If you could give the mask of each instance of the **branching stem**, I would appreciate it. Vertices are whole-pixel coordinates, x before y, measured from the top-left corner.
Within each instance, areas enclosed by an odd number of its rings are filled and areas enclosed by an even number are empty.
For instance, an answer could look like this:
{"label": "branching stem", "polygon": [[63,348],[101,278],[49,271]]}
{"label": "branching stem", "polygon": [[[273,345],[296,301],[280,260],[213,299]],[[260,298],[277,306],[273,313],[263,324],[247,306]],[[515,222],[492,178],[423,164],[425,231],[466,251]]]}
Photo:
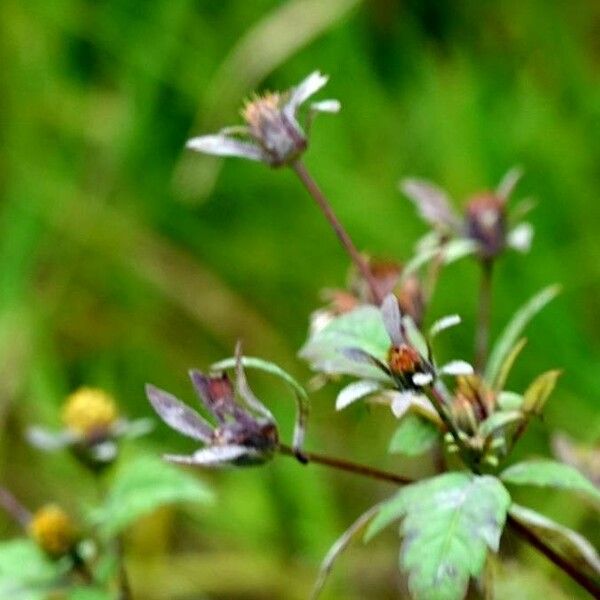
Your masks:
{"label": "branching stem", "polygon": [[349,235],[335,214],[330,203],[302,162],[298,159],[291,167],[309,193],[315,201],[332,227],[344,248],[368,285],[374,301],[379,305],[383,299],[376,280],[373,275],[367,261],[359,252],[356,248]]}
{"label": "branching stem", "polygon": [[[579,585],[586,590],[595,598],[600,598],[600,585],[564,558],[548,545],[529,528],[508,515],[507,523],[513,531],[547,558]],[[415,482],[410,478],[349,461],[312,452],[303,452],[303,456],[310,462],[316,463],[336,469],[361,475],[380,481],[385,481],[397,485],[405,485]],[[290,447],[282,444],[278,450],[283,455],[296,458],[296,452]]]}

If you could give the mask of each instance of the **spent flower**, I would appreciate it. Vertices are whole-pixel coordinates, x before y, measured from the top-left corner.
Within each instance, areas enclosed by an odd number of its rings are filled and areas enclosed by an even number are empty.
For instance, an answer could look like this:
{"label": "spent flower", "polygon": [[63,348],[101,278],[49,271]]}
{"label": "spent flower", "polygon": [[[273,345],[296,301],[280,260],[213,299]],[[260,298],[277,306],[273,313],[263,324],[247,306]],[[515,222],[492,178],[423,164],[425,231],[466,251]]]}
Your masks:
{"label": "spent flower", "polygon": [[[172,462],[209,467],[258,465],[269,460],[279,445],[277,424],[271,412],[261,403],[248,386],[241,359],[241,352],[239,344],[236,353],[236,367],[235,388],[226,373],[206,374],[196,370],[190,371],[190,377],[195,390],[203,406],[214,418],[217,424],[213,426],[194,410],[169,393],[151,385],[146,385],[146,392],[151,405],[164,422],[178,432],[201,443],[205,446],[190,455],[165,455],[165,459]],[[244,407],[236,401],[236,392],[243,402]]]}
{"label": "spent flower", "polygon": [[325,100],[311,103],[301,126],[299,111],[304,103],[327,83],[328,78],[316,70],[295,87],[285,93],[266,93],[261,96],[256,96],[247,102],[241,112],[246,125],[227,127],[216,134],[201,136],[190,139],[186,144],[189,149],[203,153],[221,156],[234,156],[264,162],[274,168],[292,163],[307,149],[309,132],[315,115],[321,112],[332,113],[339,112],[340,104],[337,100]]}
{"label": "spent flower", "polygon": [[420,246],[421,252],[431,253],[437,248],[442,249],[451,239],[461,239],[472,243],[474,251],[484,260],[491,260],[508,248],[527,253],[530,247],[533,234],[533,227],[527,222],[513,223],[516,216],[521,216],[532,206],[526,201],[509,213],[507,206],[510,198],[522,174],[521,169],[513,168],[504,177],[495,191],[478,193],[467,202],[464,216],[460,216],[452,206],[452,202],[447,193],[437,186],[427,181],[411,178],[402,180],[400,186],[405,195],[415,204],[420,215],[426,222],[434,227],[435,236],[426,238],[426,243]]}

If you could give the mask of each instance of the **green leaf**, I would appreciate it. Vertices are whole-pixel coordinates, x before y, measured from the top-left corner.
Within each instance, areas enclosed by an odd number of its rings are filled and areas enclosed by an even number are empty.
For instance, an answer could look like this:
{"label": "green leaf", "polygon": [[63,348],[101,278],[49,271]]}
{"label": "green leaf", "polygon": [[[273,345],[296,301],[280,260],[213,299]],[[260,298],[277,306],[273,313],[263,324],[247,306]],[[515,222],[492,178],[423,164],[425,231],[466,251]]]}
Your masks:
{"label": "green leaf", "polygon": [[402,518],[401,533],[403,539],[400,558],[403,568],[408,571],[409,578],[408,583],[412,596],[421,600],[458,600],[464,598],[470,577],[477,577],[483,569],[488,548],[497,551],[511,497],[498,479],[490,476],[474,476],[460,471],[445,474],[403,488],[398,494],[384,505],[367,530],[366,539],[370,538],[394,520]]}
{"label": "green leaf", "polygon": [[383,322],[379,309],[373,306],[361,306],[348,313],[343,314],[335,318],[321,330],[312,335],[300,351],[299,356],[308,361],[312,369],[330,374],[344,374],[382,381],[390,380],[383,372],[373,365],[359,362],[349,359],[341,351],[350,348],[358,348],[385,362],[390,345],[390,341]]}
{"label": "green leaf", "polygon": [[[308,397],[306,392],[302,386],[290,374],[274,363],[256,357],[242,356],[242,365],[246,368],[259,370],[281,378],[288,384],[304,399]],[[235,368],[236,362],[235,357],[231,357],[215,363],[211,367],[212,370],[223,370]]]}
{"label": "green leaf", "polygon": [[157,458],[145,456],[130,461],[123,464],[112,483],[108,496],[103,506],[92,513],[92,520],[99,525],[101,531],[107,538],[124,530],[137,520],[164,505],[180,502],[192,502],[207,503],[214,497],[204,484],[195,477]]}
{"label": "green leaf", "polygon": [[429,347],[425,338],[412,319],[408,314],[401,319],[406,330],[406,337],[410,345],[412,345],[423,357],[429,357]]}
{"label": "green leaf", "polygon": [[480,424],[479,428],[479,432],[485,439],[500,429],[524,419],[524,417],[522,413],[518,411],[497,411],[491,415]]}
{"label": "green leaf", "polygon": [[49,560],[32,540],[25,539],[17,539],[0,544],[0,598],[9,598],[13,600],[44,600],[53,586],[58,583],[60,577],[68,568],[68,564],[64,561],[57,562]]}
{"label": "green leaf", "polygon": [[68,596],[68,600],[113,600],[113,596],[99,587],[81,586],[72,589]]}
{"label": "green leaf", "polygon": [[517,358],[527,343],[527,338],[523,338],[517,342],[508,353],[502,362],[501,366],[500,366],[498,375],[490,385],[496,390],[503,390],[511,370]]}
{"label": "green leaf", "polygon": [[568,465],[551,460],[529,460],[512,465],[502,472],[500,476],[504,482],[520,485],[529,485],[569,490],[580,494],[600,506],[600,490],[576,469]]}
{"label": "green leaf", "polygon": [[560,290],[559,286],[552,285],[539,292],[517,311],[496,342],[490,355],[485,373],[485,379],[491,385],[497,380],[504,360],[511,351],[525,327],[537,313],[541,311],[550,301],[556,297]]}
{"label": "green leaf", "polygon": [[414,414],[409,414],[404,417],[391,438],[388,451],[392,453],[402,454],[410,456],[414,456],[422,454],[434,446],[439,436],[439,431],[431,422]]}
{"label": "green leaf", "polygon": [[540,375],[532,382],[524,394],[524,399],[522,408],[524,412],[534,414],[541,414],[547,400],[555,388],[558,378],[563,373],[559,370],[551,370]]}
{"label": "green leaf", "polygon": [[499,408],[503,411],[512,411],[521,409],[523,402],[523,396],[514,392],[507,391],[503,391],[498,394],[497,400]]}
{"label": "green leaf", "polygon": [[443,260],[445,265],[448,265],[465,257],[476,253],[478,249],[477,243],[470,239],[464,238],[458,238],[448,242],[443,249],[444,256]]}
{"label": "green leaf", "polygon": [[563,557],[573,564],[584,567],[588,574],[595,578],[600,576],[600,557],[591,543],[578,533],[532,510],[513,503],[509,510],[510,515],[515,519],[533,531]]}

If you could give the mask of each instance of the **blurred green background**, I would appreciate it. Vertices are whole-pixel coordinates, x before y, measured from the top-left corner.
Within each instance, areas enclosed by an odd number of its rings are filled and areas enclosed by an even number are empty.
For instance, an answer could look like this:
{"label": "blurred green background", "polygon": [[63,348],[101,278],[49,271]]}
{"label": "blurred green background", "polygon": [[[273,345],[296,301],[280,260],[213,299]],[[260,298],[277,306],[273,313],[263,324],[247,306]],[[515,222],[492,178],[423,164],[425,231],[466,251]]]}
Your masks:
{"label": "blurred green background", "polygon": [[[550,434],[558,428],[587,443],[599,440],[600,350],[600,201],[600,6],[597,2],[393,0],[156,0],[144,3],[128,0],[3,0],[0,6],[0,191],[0,406],[2,479],[31,509],[54,498],[73,508],[94,499],[92,486],[75,462],[63,454],[48,456],[26,447],[22,432],[29,423],[59,424],[60,406],[66,394],[84,383],[113,391],[129,418],[150,415],[142,387],[148,380],[192,401],[186,370],[231,355],[236,338],[244,339],[246,352],[274,360],[305,382],[311,374],[295,356],[322,287],[343,285],[348,262],[319,213],[291,173],[235,160],[224,162],[183,151],[187,137],[239,121],[238,107],[252,89],[285,89],[316,68],[332,76],[324,96],[342,100],[341,115],[318,119],[306,160],[358,245],[379,256],[406,259],[425,228],[396,187],[400,176],[428,177],[449,189],[459,205],[473,192],[493,187],[508,168],[519,163],[527,171],[517,195],[537,197],[535,244],[529,257],[507,256],[498,269],[494,299],[494,332],[526,298],[549,282],[562,282],[565,293],[530,326],[528,346],[509,383],[518,391],[543,369],[566,368],[543,422],[533,426],[518,453],[548,453]],[[197,474],[217,490],[218,504],[198,510],[160,512],[132,531],[126,544],[133,588],[139,599],[254,598],[305,598],[327,547],[360,512],[392,491],[389,487],[280,458],[262,469]],[[335,383],[314,394],[307,447],[416,475],[432,466],[385,455],[394,423],[387,411],[356,406],[341,414],[334,412]],[[341,561],[327,590],[330,598],[395,598],[398,586],[396,533],[391,531],[366,548],[357,543]],[[446,271],[429,318],[459,311],[465,324],[444,338],[446,356],[471,358],[477,268],[465,260]],[[600,543],[600,529],[579,501],[547,493],[519,496]],[[506,536],[506,558],[523,557],[547,597],[580,597],[556,570]],[[291,400],[279,382],[253,374],[251,383],[278,418],[288,440],[294,412]],[[159,423],[142,445],[152,452],[189,451],[194,447]],[[0,531],[5,538],[17,530],[0,514]]]}

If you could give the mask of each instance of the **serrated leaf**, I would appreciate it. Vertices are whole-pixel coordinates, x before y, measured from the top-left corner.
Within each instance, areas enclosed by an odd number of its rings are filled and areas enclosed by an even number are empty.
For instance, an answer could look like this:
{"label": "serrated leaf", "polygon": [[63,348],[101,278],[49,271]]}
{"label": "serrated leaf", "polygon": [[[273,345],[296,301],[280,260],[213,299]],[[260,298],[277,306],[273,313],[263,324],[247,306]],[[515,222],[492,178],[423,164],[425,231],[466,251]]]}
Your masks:
{"label": "serrated leaf", "polygon": [[414,414],[409,414],[404,417],[394,433],[390,441],[388,452],[398,454],[403,454],[409,456],[416,456],[422,454],[434,446],[439,436],[439,430],[429,421]]}
{"label": "serrated leaf", "polygon": [[534,414],[541,414],[547,400],[555,388],[558,378],[561,374],[561,370],[551,370],[540,375],[530,384],[523,396],[523,404],[522,408],[524,412]]}
{"label": "serrated leaf", "polygon": [[413,597],[422,600],[458,600],[464,598],[470,577],[477,577],[483,569],[488,548],[497,551],[511,497],[498,479],[490,476],[475,476],[465,473],[452,472],[405,487],[393,498],[382,506],[380,511],[370,524],[366,536],[367,540],[395,520],[402,518],[401,533],[403,539],[400,559],[403,567],[409,573],[409,588]]}
{"label": "serrated leaf", "polygon": [[122,531],[140,518],[165,505],[182,502],[206,503],[212,500],[213,496],[206,486],[194,476],[164,462],[157,458],[146,456],[135,459],[123,464],[112,483],[106,500],[103,506],[92,513],[92,520],[99,525],[101,533],[108,538]]}
{"label": "serrated leaf", "polygon": [[382,381],[388,381],[388,377],[380,370],[372,364],[350,360],[342,351],[349,348],[357,348],[385,362],[390,344],[390,340],[386,331],[379,309],[373,306],[362,306],[335,318],[321,330],[312,335],[300,351],[298,356],[308,361],[312,369],[329,374],[344,374]]}
{"label": "serrated leaf", "polygon": [[[296,379],[276,364],[257,357],[243,356],[241,360],[244,368],[260,370],[280,378],[293,388],[302,398],[307,399],[307,394],[303,387],[298,383]],[[212,370],[223,370],[235,368],[236,364],[236,357],[232,357],[222,360],[210,366]]]}
{"label": "serrated leaf", "polygon": [[591,543],[578,533],[566,527],[555,522],[541,514],[517,504],[513,503],[509,510],[510,515],[515,519],[536,533],[555,550],[570,562],[579,566],[584,566],[586,571],[594,577],[600,577],[600,557]]}
{"label": "serrated leaf", "polygon": [[32,540],[24,539],[17,539],[0,544],[0,598],[9,598],[13,600],[44,600],[52,586],[58,583],[59,579],[66,571],[68,565],[65,561],[57,562],[48,559]]}
{"label": "serrated leaf", "polygon": [[517,358],[527,343],[527,338],[523,338],[517,342],[507,354],[499,368],[498,376],[494,380],[491,385],[494,390],[502,390],[506,383],[511,370]]}
{"label": "serrated leaf", "polygon": [[501,473],[500,478],[505,482],[520,485],[528,485],[568,490],[578,493],[592,501],[600,507],[600,490],[582,474],[574,468],[568,465],[548,459],[539,459],[520,462],[509,467]]}
{"label": "serrated leaf", "polygon": [[550,301],[556,297],[560,290],[559,286],[553,285],[545,288],[534,296],[524,305],[518,310],[503,331],[494,345],[487,364],[485,372],[485,379],[491,386],[498,377],[500,372],[501,366],[515,344],[524,329],[537,313],[539,313]]}
{"label": "serrated leaf", "polygon": [[343,388],[338,394],[336,401],[336,410],[342,410],[357,401],[381,390],[381,385],[379,382],[367,380],[360,380],[351,383]]}

